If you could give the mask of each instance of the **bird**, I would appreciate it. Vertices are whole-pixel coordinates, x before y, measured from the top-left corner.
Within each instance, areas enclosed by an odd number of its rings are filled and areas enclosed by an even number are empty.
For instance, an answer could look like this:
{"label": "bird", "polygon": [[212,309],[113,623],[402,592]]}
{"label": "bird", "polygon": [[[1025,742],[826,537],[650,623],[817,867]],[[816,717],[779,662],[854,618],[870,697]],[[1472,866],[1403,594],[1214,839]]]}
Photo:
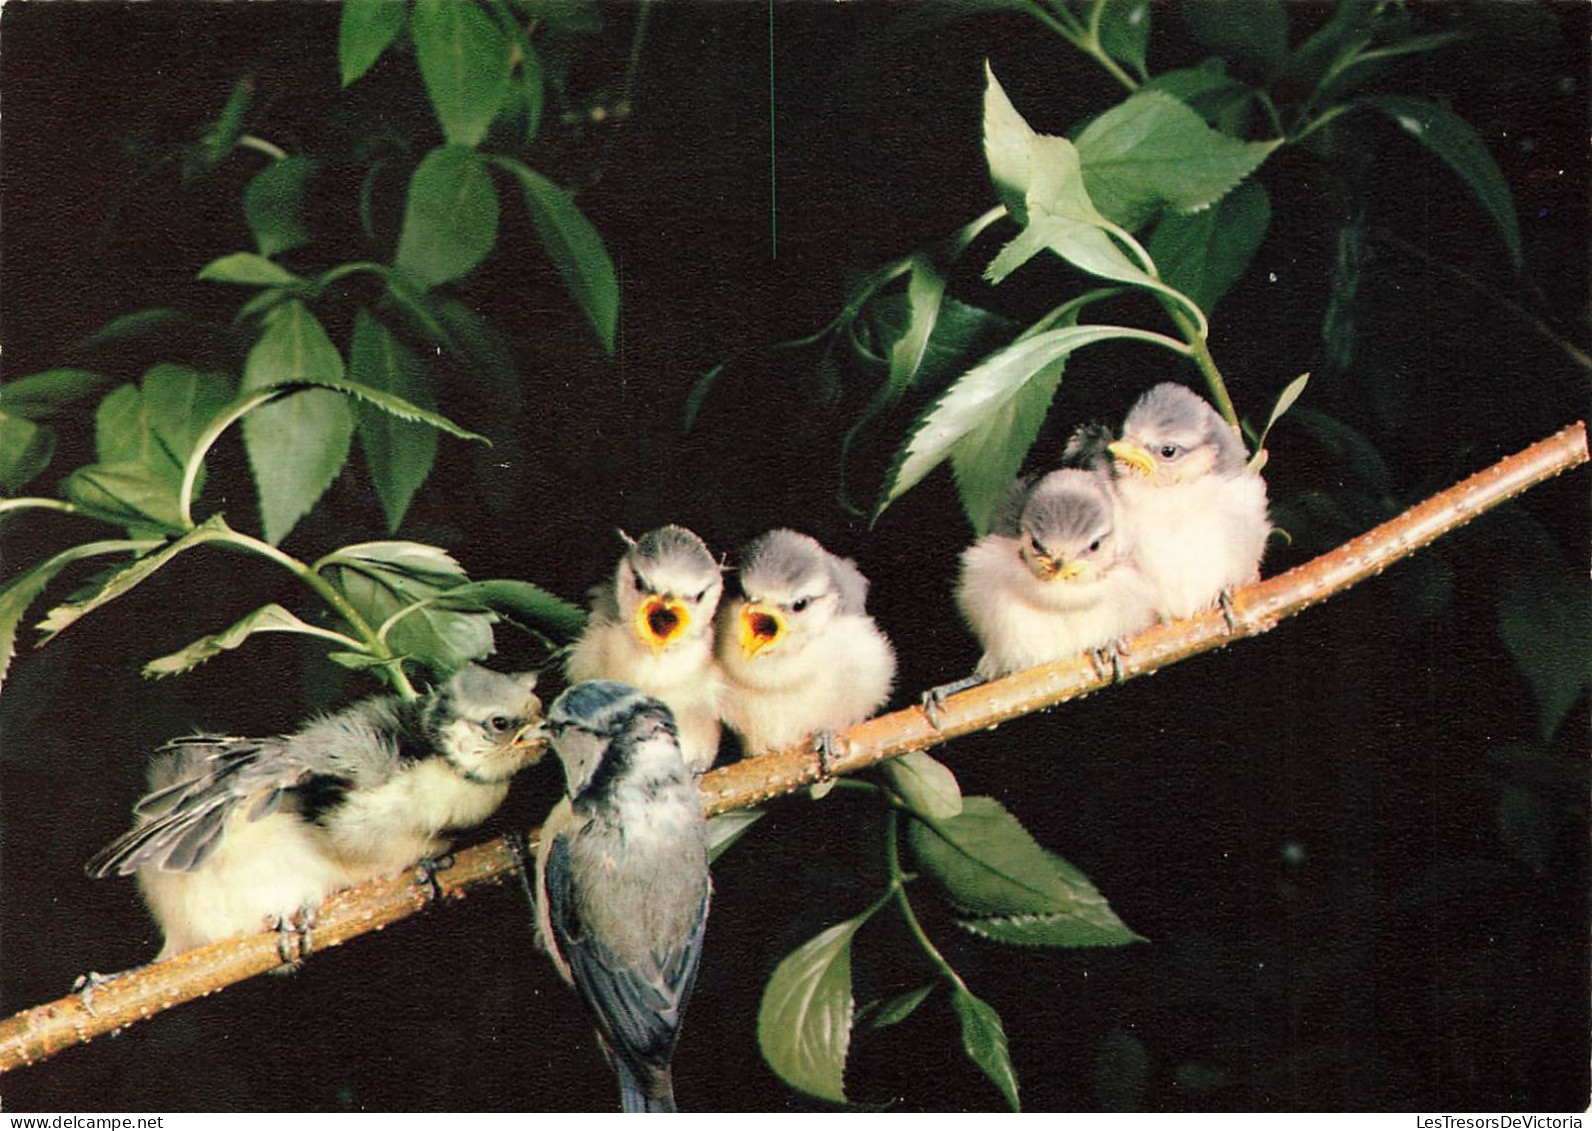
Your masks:
{"label": "bird", "polygon": [[711,897],[706,828],[695,778],[684,762],[672,713],[664,701],[617,681],[599,680],[575,684],[553,701],[547,721],[552,743],[566,774],[569,820],[557,830],[544,826],[536,880],[537,933],[564,981],[576,990],[590,1013],[619,1082],[623,1112],[675,1112],[671,1064],[684,1013],[694,986]]}
{"label": "bird", "polygon": [[682,751],[694,773],[706,772],[717,756],[721,733],[719,715],[722,681],[713,653],[713,621],[723,588],[721,566],[698,536],[681,526],[668,525],[633,540],[621,533],[626,546],[610,581],[592,590],[591,617],[565,662],[570,683],[601,678],[623,681],[669,704],[680,731]]}
{"label": "bird", "polygon": [[[435,860],[449,848],[451,832],[479,825],[501,806],[516,772],[540,760],[547,750],[534,671],[506,675],[469,663],[418,700],[379,695],[314,719],[292,734],[261,738],[197,736],[176,739],[157,750],[147,774],[150,791],[134,805],[135,825],[84,865],[89,876],[133,875],[165,938],[157,960],[242,932],[278,926],[284,964],[294,967],[307,951],[313,910],[332,890]],[[288,947],[288,923],[300,930],[296,957]]]}
{"label": "bird", "polygon": [[984,649],[975,671],[976,682],[1084,652],[1110,648],[1121,637],[1155,622],[1151,589],[1131,559],[1132,548],[1120,526],[1117,502],[1108,475],[1078,468],[1067,468],[1015,480],[994,512],[989,531],[963,553],[955,602]]}
{"label": "bird", "polygon": [[1241,435],[1200,396],[1180,384],[1163,382],[1147,390],[1127,412],[1120,438],[1107,445],[1125,524],[1132,529],[1133,560],[1154,590],[1158,614],[1167,621],[1188,617],[1225,602],[1231,588],[1256,580],[1270,530],[1266,485],[1259,474],[1248,469]]}
{"label": "bird", "polygon": [[888,639],[865,610],[868,582],[852,561],[832,554],[812,538],[785,528],[762,534],[742,550],[737,568],[740,593],[721,607],[716,626],[718,660],[725,679],[722,719],[739,737],[745,753],[753,756],[815,737],[823,766],[830,765],[832,733],[867,718],[888,700],[896,669],[896,657]]}

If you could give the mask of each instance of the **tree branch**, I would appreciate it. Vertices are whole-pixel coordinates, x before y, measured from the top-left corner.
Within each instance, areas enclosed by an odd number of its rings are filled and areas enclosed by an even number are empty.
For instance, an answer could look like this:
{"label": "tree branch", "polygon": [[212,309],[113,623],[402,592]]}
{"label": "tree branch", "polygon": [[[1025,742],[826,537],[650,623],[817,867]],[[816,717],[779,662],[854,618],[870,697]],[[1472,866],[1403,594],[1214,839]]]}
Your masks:
{"label": "tree branch", "polygon": [[[1578,422],[1409,509],[1403,514],[1309,562],[1233,594],[1231,628],[1219,609],[1133,635],[1122,656],[1121,678],[1125,680],[1270,629],[1281,620],[1349,588],[1512,497],[1588,460],[1586,425]],[[0,1073],[29,1064],[283,964],[278,933],[269,930],[230,938],[92,984],[87,990],[0,1020]],[[1114,678],[1083,656],[1030,669],[950,697],[938,713],[938,728],[916,707],[889,713],[856,725],[836,737],[836,772],[849,773],[1068,701],[1110,684]],[[458,852],[453,866],[439,873],[436,892],[412,873],[375,880],[332,895],[319,908],[313,935],[316,950],[334,946],[412,915],[437,898],[462,898],[468,891],[512,877],[517,863],[506,841],[502,838]],[[755,805],[820,780],[821,770],[815,753],[801,745],[713,770],[703,780],[704,810],[711,815]]]}

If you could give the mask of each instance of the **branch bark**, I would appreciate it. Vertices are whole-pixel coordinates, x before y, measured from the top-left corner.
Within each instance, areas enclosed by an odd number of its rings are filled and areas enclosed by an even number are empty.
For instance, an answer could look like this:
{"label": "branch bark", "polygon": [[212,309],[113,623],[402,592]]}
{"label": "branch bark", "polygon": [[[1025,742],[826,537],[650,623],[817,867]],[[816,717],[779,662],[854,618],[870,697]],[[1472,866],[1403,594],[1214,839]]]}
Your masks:
{"label": "branch bark", "polygon": [[[1220,610],[1145,630],[1129,640],[1119,672],[1123,681],[1270,629],[1280,621],[1345,590],[1516,495],[1588,460],[1586,426],[1580,422],[1466,479],[1355,539],[1290,571],[1237,591],[1232,597],[1232,626]],[[283,964],[279,935],[270,930],[223,940],[95,983],[81,992],[0,1020],[0,1073],[36,1063],[57,1053]],[[930,747],[1059,704],[1109,685],[1116,677],[1082,656],[1023,671],[951,697],[939,711],[937,728],[917,706],[879,716],[837,735],[835,772],[854,773],[901,754]],[[374,880],[331,896],[319,907],[313,938],[316,950],[337,945],[413,915],[435,900],[459,900],[469,891],[513,877],[517,861],[505,838],[461,850],[450,868],[438,873],[436,889],[411,873]],[[705,813],[713,815],[755,805],[821,780],[822,772],[814,752],[801,745],[709,772],[701,783]]]}

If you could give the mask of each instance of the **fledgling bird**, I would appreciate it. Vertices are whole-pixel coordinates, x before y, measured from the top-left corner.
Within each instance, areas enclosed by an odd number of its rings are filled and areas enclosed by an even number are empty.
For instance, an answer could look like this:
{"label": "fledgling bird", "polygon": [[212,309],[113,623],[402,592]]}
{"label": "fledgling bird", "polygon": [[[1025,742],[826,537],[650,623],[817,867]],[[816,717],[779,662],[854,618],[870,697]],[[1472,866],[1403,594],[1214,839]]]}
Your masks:
{"label": "fledgling bird", "polygon": [[694,985],[711,895],[706,832],[697,785],[683,759],[672,714],[665,703],[617,681],[600,680],[575,684],[554,701],[547,720],[552,742],[565,771],[571,815],[561,828],[542,830],[549,848],[538,864],[537,932],[563,978],[577,990],[592,1016],[619,1081],[623,1112],[675,1112],[671,1064],[684,1013]]}
{"label": "fledgling bird", "polygon": [[761,754],[815,736],[827,763],[831,733],[867,718],[889,698],[897,661],[888,639],[865,610],[868,582],[852,561],[830,554],[813,538],[780,528],[762,535],[743,550],[738,565],[740,594],[721,607],[717,625],[717,654],[725,679],[722,719],[739,737],[747,755]]}
{"label": "fledgling bird", "polygon": [[674,713],[686,762],[696,774],[706,772],[716,757],[720,740],[719,699],[723,685],[713,655],[713,621],[722,591],[722,569],[700,538],[685,528],[668,525],[632,540],[625,536],[626,547],[611,581],[593,590],[591,618],[565,664],[570,682],[602,678],[622,681],[665,701]]}
{"label": "fledgling bird", "polygon": [[975,671],[978,679],[991,679],[1027,667],[1110,646],[1119,638],[1153,623],[1155,615],[1151,589],[1130,558],[1132,547],[1120,527],[1117,504],[1108,477],[1102,472],[1063,468],[1036,479],[1017,480],[1008,490],[992,520],[990,531],[965,551],[956,596],[958,607],[985,650]]}
{"label": "fledgling bird", "polygon": [[1156,385],[1141,396],[1126,416],[1121,437],[1108,446],[1116,469],[1115,484],[1134,543],[1134,561],[1154,589],[1158,614],[1167,619],[1184,618],[1214,606],[1234,587],[1256,580],[1270,529],[1265,481],[1246,467],[1246,454],[1240,435],[1205,400],[1184,386],[1169,382]]}
{"label": "fledgling bird", "polygon": [[417,701],[378,695],[312,721],[293,734],[262,738],[194,736],[175,740],[158,750],[147,773],[150,791],[134,806],[135,824],[85,865],[90,876],[133,875],[165,937],[160,959],[231,935],[297,920],[302,926],[316,905],[334,890],[436,858],[448,850],[450,833],[483,823],[505,799],[512,776],[545,754],[535,672],[506,675],[470,663]]}

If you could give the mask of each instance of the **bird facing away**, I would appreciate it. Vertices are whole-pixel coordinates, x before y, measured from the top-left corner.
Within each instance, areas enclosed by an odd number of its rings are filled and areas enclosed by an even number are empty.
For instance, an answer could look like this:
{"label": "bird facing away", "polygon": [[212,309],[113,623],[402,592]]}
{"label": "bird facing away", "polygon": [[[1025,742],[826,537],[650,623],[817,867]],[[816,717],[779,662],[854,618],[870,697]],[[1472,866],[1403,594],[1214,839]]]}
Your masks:
{"label": "bird facing away", "polygon": [[825,757],[830,734],[867,718],[888,699],[897,663],[888,639],[864,610],[868,583],[852,561],[832,555],[811,537],[788,530],[774,530],[759,537],[743,550],[738,565],[740,593],[720,610],[717,626],[717,653],[726,682],[722,718],[739,737],[748,756],[779,749],[817,734]]}
{"label": "bird facing away", "polygon": [[135,825],[86,864],[89,876],[136,874],[141,893],[165,935],[160,959],[228,936],[306,917],[331,891],[437,857],[449,847],[448,833],[481,824],[501,805],[515,772],[540,760],[546,750],[535,673],[504,675],[470,663],[418,701],[376,696],[310,722],[293,734],[263,738],[193,736],[175,740],[158,750],[147,772],[150,791],[134,806]]}
{"label": "bird facing away", "polygon": [[1015,481],[998,508],[989,532],[965,551],[955,600],[984,649],[975,674],[985,679],[1113,644],[1118,638],[1151,624],[1155,618],[1152,592],[1130,557],[1131,547],[1119,527],[1116,500],[1105,473],[1063,468],[1040,478]]}
{"label": "bird facing away", "polygon": [[1232,588],[1256,580],[1270,529],[1265,481],[1246,467],[1245,449],[1237,432],[1205,400],[1182,385],[1161,382],[1143,394],[1128,412],[1120,439],[1108,445],[1117,472],[1115,482],[1127,526],[1132,530],[1135,562],[1155,591],[1158,614],[1168,619],[1180,619],[1212,607]]}
{"label": "bird facing away", "polygon": [[553,744],[565,771],[570,808],[567,823],[541,833],[550,846],[537,879],[537,932],[563,978],[576,989],[589,1010],[619,1080],[623,1112],[675,1112],[671,1064],[683,1016],[694,985],[711,895],[705,823],[695,780],[683,761],[673,717],[666,703],[619,682],[600,680],[576,684],[553,701],[548,720]]}
{"label": "bird facing away", "polygon": [[719,705],[722,683],[713,655],[713,619],[722,591],[722,570],[703,542],[693,532],[672,524],[650,532],[635,540],[628,539],[612,580],[593,590],[592,616],[565,664],[570,682],[602,678],[623,681],[669,704],[680,731],[682,751],[694,773],[706,772],[716,757],[720,740]]}

